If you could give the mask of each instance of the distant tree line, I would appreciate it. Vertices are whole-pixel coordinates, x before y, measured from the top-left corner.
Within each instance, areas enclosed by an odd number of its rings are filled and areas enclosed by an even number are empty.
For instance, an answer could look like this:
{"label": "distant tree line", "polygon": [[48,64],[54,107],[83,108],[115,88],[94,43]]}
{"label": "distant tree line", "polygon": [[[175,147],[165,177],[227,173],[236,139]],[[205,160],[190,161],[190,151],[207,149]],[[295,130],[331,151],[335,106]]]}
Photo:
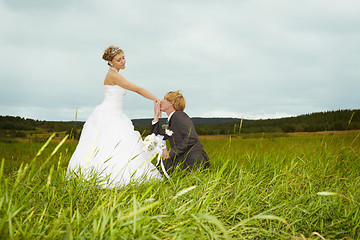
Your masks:
{"label": "distant tree line", "polygon": [[10,116],[0,116],[0,129],[5,130],[35,130],[39,128],[41,129],[45,129],[50,132],[57,132],[66,131],[74,127],[79,128],[77,129],[82,128],[84,122],[66,121],[68,122],[60,121],[47,121],[35,120],[21,117],[17,116],[18,117]]}
{"label": "distant tree line", "polygon": [[293,132],[306,132],[329,131],[358,130],[360,130],[360,109],[355,110],[343,110],[323,112],[314,113],[302,115],[295,117],[291,117],[275,119],[263,119],[257,120],[235,119],[226,123],[216,124],[217,123],[209,124],[204,123],[195,125],[198,134],[203,135],[209,135],[243,133],[253,133],[276,132],[290,133]]}
{"label": "distant tree line", "polygon": [[28,137],[27,133],[31,132],[30,134],[37,132],[50,132],[48,133],[57,132],[65,132],[70,135],[70,138],[79,139],[79,138],[84,122],[80,122],[70,121],[66,122],[62,121],[45,121],[29,119],[17,116],[0,116],[0,139],[13,138],[23,138]]}
{"label": "distant tree line", "polygon": [[[275,119],[266,119],[252,120],[236,118],[193,118],[196,130],[199,135],[211,135],[228,134],[251,133],[280,132],[286,133],[297,132],[307,132],[345,130],[360,130],[360,109],[354,110],[344,110],[320,112],[302,115],[295,117],[291,117]],[[50,132],[67,132],[71,138],[78,139],[80,135],[84,122],[66,121],[43,121],[11,116],[0,116],[0,138],[4,136],[13,137],[26,137],[25,131],[30,132],[40,130]],[[150,127],[151,119],[138,119],[133,121],[136,130],[145,135],[150,134]],[[161,119],[161,125],[166,119]]]}

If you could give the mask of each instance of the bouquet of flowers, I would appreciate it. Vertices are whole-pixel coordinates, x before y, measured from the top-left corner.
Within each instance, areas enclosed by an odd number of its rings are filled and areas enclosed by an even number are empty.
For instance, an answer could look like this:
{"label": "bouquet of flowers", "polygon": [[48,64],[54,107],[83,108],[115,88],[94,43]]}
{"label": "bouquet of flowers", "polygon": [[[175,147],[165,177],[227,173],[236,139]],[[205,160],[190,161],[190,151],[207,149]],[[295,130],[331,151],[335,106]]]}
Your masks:
{"label": "bouquet of flowers", "polygon": [[147,136],[144,140],[143,144],[143,148],[144,152],[150,155],[154,155],[157,153],[162,153],[162,149],[166,148],[166,144],[164,140],[163,141],[163,136],[159,135],[155,135],[153,132],[152,134]]}
{"label": "bouquet of flowers", "polygon": [[166,149],[166,143],[163,139],[163,136],[159,135],[155,135],[153,132],[151,135],[149,135],[144,139],[143,144],[143,149],[145,153],[150,155],[152,159],[153,158],[157,155],[157,162],[155,165],[156,167],[160,165],[164,174],[167,178],[169,178],[168,174],[166,172],[163,162],[161,158],[163,149]]}

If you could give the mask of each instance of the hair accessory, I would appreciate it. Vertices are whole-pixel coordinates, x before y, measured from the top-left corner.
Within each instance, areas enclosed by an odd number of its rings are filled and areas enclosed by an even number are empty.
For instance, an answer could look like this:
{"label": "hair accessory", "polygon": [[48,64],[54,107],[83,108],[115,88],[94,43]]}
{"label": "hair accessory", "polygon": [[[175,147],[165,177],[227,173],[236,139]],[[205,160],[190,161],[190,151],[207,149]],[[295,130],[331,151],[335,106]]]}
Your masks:
{"label": "hair accessory", "polygon": [[110,52],[110,54],[113,54],[119,50],[121,50],[117,47],[114,47]]}

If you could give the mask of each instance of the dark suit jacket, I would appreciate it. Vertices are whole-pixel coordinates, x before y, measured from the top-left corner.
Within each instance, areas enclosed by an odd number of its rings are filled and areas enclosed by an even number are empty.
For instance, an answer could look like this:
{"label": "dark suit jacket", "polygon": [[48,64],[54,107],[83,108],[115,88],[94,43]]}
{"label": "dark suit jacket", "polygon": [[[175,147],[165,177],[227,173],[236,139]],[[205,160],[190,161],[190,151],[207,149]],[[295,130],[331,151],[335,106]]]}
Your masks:
{"label": "dark suit jacket", "polygon": [[170,119],[168,125],[168,129],[174,133],[171,136],[167,135],[164,128],[160,126],[158,121],[155,125],[151,124],[150,128],[152,133],[163,135],[165,140],[168,139],[171,147],[169,154],[170,158],[164,160],[164,164],[166,168],[167,172],[171,172],[178,166],[189,171],[195,169],[199,167],[206,168],[210,166],[210,164],[208,156],[204,150],[202,145],[196,132],[194,125],[192,121],[186,113],[182,111],[175,111]]}

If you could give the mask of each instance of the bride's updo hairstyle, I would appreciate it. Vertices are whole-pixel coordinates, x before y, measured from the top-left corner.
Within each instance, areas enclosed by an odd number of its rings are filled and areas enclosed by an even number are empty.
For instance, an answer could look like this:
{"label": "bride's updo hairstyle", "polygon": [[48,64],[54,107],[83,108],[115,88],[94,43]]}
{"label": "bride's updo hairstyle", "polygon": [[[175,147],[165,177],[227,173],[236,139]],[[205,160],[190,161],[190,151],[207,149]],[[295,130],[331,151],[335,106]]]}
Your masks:
{"label": "bride's updo hairstyle", "polygon": [[[105,61],[112,61],[115,56],[121,53],[124,53],[123,50],[118,47],[112,45],[107,48],[106,48],[102,57]],[[110,66],[109,62],[108,65]]]}
{"label": "bride's updo hairstyle", "polygon": [[171,91],[167,93],[164,97],[167,100],[171,103],[173,104],[174,109],[180,111],[184,111],[186,103],[185,99],[180,90],[176,91]]}

